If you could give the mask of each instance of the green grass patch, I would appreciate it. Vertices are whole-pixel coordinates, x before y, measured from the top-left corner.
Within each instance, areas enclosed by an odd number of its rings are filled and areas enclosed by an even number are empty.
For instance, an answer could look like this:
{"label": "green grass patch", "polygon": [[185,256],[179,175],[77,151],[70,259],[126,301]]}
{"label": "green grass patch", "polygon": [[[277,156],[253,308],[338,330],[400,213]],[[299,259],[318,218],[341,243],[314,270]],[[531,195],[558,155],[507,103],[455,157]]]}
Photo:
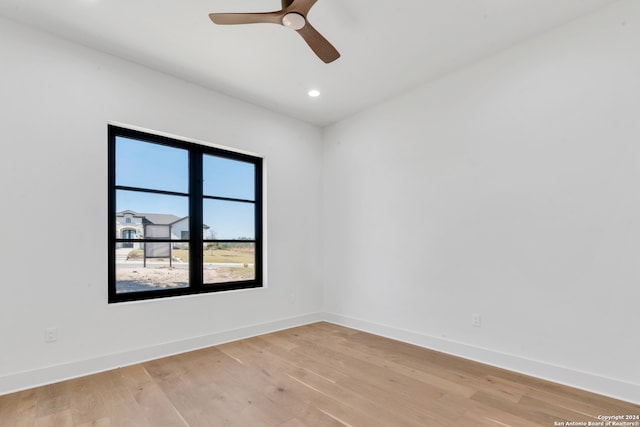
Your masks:
{"label": "green grass patch", "polygon": [[144,254],[143,250],[141,249],[136,249],[130,251],[127,256],[127,259],[132,259],[143,258]]}

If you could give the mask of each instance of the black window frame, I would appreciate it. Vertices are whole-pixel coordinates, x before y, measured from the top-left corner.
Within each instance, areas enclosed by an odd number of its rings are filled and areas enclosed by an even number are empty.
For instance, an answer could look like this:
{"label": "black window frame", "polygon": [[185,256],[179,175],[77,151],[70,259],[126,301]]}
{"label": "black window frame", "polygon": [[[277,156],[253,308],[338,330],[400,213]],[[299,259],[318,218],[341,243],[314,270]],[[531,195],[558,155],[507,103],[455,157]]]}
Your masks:
{"label": "black window frame", "polygon": [[[108,302],[112,303],[152,299],[263,287],[263,158],[244,153],[183,140],[176,138],[109,124],[108,129],[108,296]],[[145,242],[146,236],[142,239],[123,239],[116,235],[116,190],[127,190],[158,194],[189,196],[189,239],[173,239],[166,242],[189,244],[189,286],[182,288],[169,288],[151,291],[117,292],[116,281],[116,248],[118,243]],[[182,193],[116,185],[116,140],[120,137],[187,150],[189,161],[188,173],[189,184],[188,193]],[[247,242],[255,244],[254,279],[208,284],[203,283],[203,252],[204,243],[212,241],[222,243]],[[206,155],[250,163],[255,166],[254,192],[254,201],[224,197],[203,196],[203,157]],[[203,203],[204,199],[213,199],[254,203],[254,220],[255,234],[253,240],[206,239],[203,232]]]}

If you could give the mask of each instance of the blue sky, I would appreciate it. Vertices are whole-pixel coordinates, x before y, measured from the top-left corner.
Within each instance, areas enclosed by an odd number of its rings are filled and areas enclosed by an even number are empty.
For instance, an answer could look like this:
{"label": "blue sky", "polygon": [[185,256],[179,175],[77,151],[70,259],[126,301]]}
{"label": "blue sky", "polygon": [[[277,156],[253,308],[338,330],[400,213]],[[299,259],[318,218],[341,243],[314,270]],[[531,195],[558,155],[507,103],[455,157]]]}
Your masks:
{"label": "blue sky", "polygon": [[[116,141],[116,185],[185,193],[188,193],[188,152],[182,149],[118,137]],[[255,166],[248,163],[206,155],[203,160],[203,187],[205,195],[248,200],[253,200]],[[214,200],[205,200],[203,210],[204,221],[214,232],[217,239],[232,239],[242,237],[254,238],[253,211],[253,204]],[[173,196],[118,190],[116,196],[116,211],[130,210],[142,213],[163,213],[184,217],[189,215],[187,197]]]}

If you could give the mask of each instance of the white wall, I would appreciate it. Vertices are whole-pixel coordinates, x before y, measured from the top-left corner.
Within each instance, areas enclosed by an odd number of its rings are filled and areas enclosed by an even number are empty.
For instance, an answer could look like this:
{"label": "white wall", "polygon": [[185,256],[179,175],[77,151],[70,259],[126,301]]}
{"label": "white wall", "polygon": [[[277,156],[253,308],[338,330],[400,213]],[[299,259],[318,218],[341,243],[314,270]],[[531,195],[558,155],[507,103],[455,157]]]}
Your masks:
{"label": "white wall", "polygon": [[[4,150],[0,160],[3,236],[0,245],[3,296],[0,300],[0,393],[80,374],[323,318],[634,401],[640,402],[639,340],[640,261],[640,119],[640,3],[629,0],[493,57],[327,129],[323,137],[317,128],[0,19],[0,133]],[[125,304],[107,305],[106,122],[119,122],[265,154],[268,171],[268,289]],[[44,344],[44,328],[59,327],[59,342]],[[482,328],[471,327],[471,313],[482,314]]]}
{"label": "white wall", "polygon": [[[325,306],[332,320],[634,401],[640,402],[640,124],[640,1],[627,0],[420,88],[325,130],[324,211]],[[472,312],[481,314],[481,328],[471,327]]]}
{"label": "white wall", "polygon": [[[3,152],[0,156],[0,178],[2,194],[0,253],[1,278],[0,319],[0,393],[108,367],[313,320],[321,307],[320,255],[321,133],[316,127],[246,104],[173,78],[27,28],[5,20],[0,20],[0,133]],[[275,237],[268,240],[268,288],[128,304],[107,304],[107,124],[110,120],[254,152],[265,156],[267,171],[268,234]],[[56,343],[44,344],[44,332],[47,327],[58,327],[60,337]]]}

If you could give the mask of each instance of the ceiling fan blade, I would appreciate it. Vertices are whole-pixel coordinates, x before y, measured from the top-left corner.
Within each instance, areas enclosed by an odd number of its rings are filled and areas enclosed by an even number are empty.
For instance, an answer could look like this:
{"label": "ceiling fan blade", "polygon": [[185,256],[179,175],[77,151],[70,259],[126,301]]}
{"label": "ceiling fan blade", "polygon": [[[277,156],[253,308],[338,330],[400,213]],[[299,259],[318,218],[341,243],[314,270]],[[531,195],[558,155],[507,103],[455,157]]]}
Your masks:
{"label": "ceiling fan blade", "polygon": [[[289,4],[288,12],[296,12],[301,14],[306,17],[306,16],[312,7],[318,0],[294,0]],[[283,6],[286,0],[283,0]]]}
{"label": "ceiling fan blade", "polygon": [[210,19],[215,23],[221,25],[249,24],[258,23],[273,23],[282,25],[282,21],[283,11],[277,11],[275,12],[249,13],[213,13],[209,14]]}
{"label": "ceiling fan blade", "polygon": [[320,59],[326,63],[332,62],[339,58],[340,54],[331,43],[327,40],[307,21],[304,27],[297,31],[303,38],[309,46],[316,54]]}

